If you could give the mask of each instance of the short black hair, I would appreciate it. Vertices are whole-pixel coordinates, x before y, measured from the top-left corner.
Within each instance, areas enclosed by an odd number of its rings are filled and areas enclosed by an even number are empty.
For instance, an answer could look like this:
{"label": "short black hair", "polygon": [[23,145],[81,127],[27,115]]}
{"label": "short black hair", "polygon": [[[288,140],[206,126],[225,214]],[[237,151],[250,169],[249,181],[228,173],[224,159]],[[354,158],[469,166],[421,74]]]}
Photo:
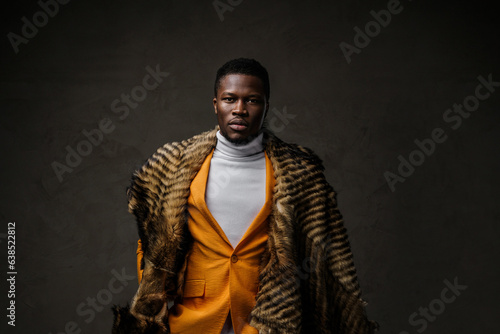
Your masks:
{"label": "short black hair", "polygon": [[265,94],[268,101],[270,96],[270,88],[268,72],[259,62],[254,59],[244,58],[237,58],[229,61],[219,68],[217,72],[214,87],[214,96],[217,97],[217,92],[220,87],[220,83],[222,79],[226,76],[230,74],[240,74],[256,76],[262,81]]}

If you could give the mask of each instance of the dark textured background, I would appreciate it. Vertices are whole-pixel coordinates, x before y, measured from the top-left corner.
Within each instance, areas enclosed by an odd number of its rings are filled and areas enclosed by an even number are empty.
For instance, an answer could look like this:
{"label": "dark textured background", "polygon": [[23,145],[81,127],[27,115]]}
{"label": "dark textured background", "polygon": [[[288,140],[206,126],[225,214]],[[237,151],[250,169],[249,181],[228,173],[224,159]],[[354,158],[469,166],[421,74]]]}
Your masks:
{"label": "dark textured background", "polygon": [[[1,126],[1,169],[0,236],[2,259],[1,309],[7,308],[6,263],[7,222],[17,221],[16,328],[7,326],[7,317],[1,315],[1,333],[108,333],[112,322],[111,304],[129,302],[137,287],[135,268],[136,227],[133,217],[127,213],[125,191],[132,172],[163,142],[183,139],[213,127],[216,121],[211,104],[213,81],[217,68],[228,60],[240,56],[257,58],[271,73],[271,116],[278,118],[278,137],[312,148],[324,161],[327,177],[338,192],[339,205],[348,229],[369,317],[381,323],[381,333],[415,333],[423,327],[410,325],[408,317],[441,296],[446,280],[468,286],[423,332],[427,333],[498,333],[499,259],[498,155],[500,87],[455,131],[442,120],[443,112],[474,92],[479,74],[500,81],[498,12],[484,2],[435,2],[428,0],[401,1],[403,9],[348,65],[338,45],[343,41],[353,45],[354,26],[362,27],[372,19],[369,11],[385,9],[388,1],[244,1],[219,19],[211,1],[73,1],[59,7],[59,11],[16,55],[6,36],[10,31],[20,35],[23,15],[30,19],[41,7],[34,1],[13,1],[2,6]],[[443,127],[448,137],[393,193],[384,178],[384,171],[397,172],[399,154],[407,158],[416,147],[413,140],[428,138],[435,127]],[[81,131],[93,129],[106,117],[116,126],[81,164],[59,182],[51,166],[54,161],[64,163],[67,145],[74,148],[84,137]],[[141,83],[147,66],[157,66],[171,74],[121,121],[110,109],[111,102]],[[108,292],[113,270],[133,276],[122,291]],[[107,305],[91,310],[87,303],[98,296]],[[289,113],[288,124],[280,123],[275,110]]]}

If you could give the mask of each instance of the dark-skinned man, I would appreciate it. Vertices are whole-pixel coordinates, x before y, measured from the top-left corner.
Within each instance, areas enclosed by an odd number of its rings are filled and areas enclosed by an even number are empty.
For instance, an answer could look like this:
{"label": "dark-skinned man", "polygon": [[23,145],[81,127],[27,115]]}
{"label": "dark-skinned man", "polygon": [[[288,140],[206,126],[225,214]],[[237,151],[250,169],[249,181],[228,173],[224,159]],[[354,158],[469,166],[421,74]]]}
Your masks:
{"label": "dark-skinned man", "polygon": [[264,120],[269,109],[270,86],[267,70],[253,59],[240,58],[229,61],[218,70],[215,81],[213,104],[218,123],[216,128],[180,142],[169,143],[160,148],[134,176],[128,191],[129,211],[136,216],[139,231],[138,262],[139,288],[130,307],[115,307],[114,333],[205,333],[209,334],[306,333],[373,333],[378,324],[367,319],[344,225],[336,204],[335,193],[324,177],[322,162],[310,149],[281,141],[266,128]]}

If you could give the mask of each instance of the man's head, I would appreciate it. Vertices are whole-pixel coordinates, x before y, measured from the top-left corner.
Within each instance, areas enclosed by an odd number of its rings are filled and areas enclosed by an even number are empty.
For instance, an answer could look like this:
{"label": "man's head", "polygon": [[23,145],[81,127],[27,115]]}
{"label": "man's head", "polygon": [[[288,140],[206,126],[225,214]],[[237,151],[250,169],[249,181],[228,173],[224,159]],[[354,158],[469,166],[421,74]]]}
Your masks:
{"label": "man's head", "polygon": [[261,127],[269,107],[269,98],[270,92],[269,79],[267,71],[261,64],[252,59],[239,58],[230,61],[223,65],[217,72],[214,88],[214,97],[213,101],[214,107],[221,133],[229,140],[234,143],[246,143],[257,135]]}

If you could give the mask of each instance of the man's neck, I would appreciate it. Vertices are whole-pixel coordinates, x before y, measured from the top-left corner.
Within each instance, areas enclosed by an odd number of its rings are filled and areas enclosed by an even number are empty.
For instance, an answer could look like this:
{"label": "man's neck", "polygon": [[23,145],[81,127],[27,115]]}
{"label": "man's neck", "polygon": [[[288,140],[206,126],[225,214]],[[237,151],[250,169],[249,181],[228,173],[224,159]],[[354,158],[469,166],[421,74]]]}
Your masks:
{"label": "man's neck", "polygon": [[259,133],[245,143],[235,143],[227,138],[219,131],[216,133],[218,141],[217,140],[216,151],[228,157],[232,157],[236,158],[250,156],[263,152],[263,132],[259,131]]}

